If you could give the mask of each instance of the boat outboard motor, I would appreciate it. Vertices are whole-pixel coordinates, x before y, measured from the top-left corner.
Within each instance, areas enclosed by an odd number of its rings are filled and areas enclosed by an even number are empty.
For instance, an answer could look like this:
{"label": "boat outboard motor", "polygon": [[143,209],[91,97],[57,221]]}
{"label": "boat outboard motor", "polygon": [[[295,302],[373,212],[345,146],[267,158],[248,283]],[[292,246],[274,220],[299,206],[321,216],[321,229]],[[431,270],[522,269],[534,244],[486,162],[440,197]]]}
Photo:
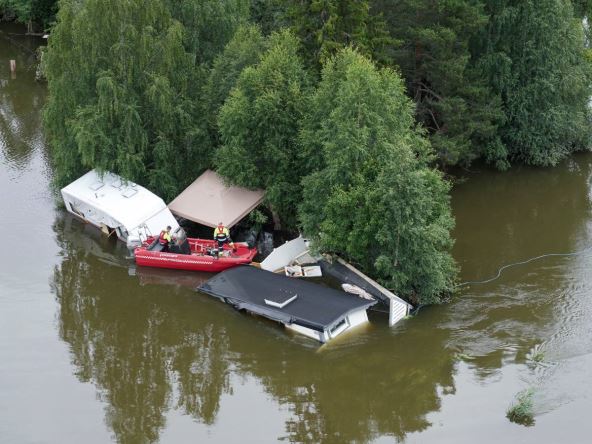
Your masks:
{"label": "boat outboard motor", "polygon": [[128,236],[127,240],[126,241],[126,246],[131,257],[134,257],[134,250],[142,245],[142,242],[139,236]]}
{"label": "boat outboard motor", "polygon": [[173,241],[169,248],[172,253],[191,255],[191,249],[185,232],[182,227],[178,227],[173,233],[172,238],[173,236]]}

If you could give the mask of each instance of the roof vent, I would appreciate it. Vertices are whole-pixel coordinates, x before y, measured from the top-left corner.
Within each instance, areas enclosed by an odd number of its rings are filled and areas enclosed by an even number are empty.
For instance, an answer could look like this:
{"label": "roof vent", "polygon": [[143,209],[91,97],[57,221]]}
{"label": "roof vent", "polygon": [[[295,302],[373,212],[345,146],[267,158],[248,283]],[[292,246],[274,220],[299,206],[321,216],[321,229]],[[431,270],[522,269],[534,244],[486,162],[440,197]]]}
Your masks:
{"label": "roof vent", "polygon": [[104,185],[105,184],[101,181],[97,181],[97,182],[92,183],[89,187],[91,190],[96,191],[103,187]]}
{"label": "roof vent", "polygon": [[297,299],[297,295],[294,295],[294,296],[280,303],[266,299],[264,299],[265,304],[282,309],[284,307],[292,302]]}
{"label": "roof vent", "polygon": [[130,198],[136,194],[138,193],[138,191],[137,189],[127,188],[121,193],[123,197]]}

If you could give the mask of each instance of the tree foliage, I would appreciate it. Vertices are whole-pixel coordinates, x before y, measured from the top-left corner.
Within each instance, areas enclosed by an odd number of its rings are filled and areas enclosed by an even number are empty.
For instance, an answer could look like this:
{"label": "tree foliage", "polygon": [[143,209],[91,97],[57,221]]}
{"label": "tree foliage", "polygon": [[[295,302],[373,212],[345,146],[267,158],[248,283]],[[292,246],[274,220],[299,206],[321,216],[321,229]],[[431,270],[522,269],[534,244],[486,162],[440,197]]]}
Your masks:
{"label": "tree foliage", "polygon": [[221,54],[217,56],[210,71],[202,94],[204,122],[211,139],[212,147],[217,146],[219,142],[218,131],[218,116],[220,109],[236,84],[240,75],[245,68],[257,64],[268,45],[268,41],[263,36],[259,28],[254,25],[244,25],[237,30],[232,39],[226,46]]}
{"label": "tree foliage", "polygon": [[250,0],[250,17],[253,22],[259,25],[263,33],[267,35],[282,28],[287,27],[287,10],[292,4],[284,0]]}
{"label": "tree foliage", "polygon": [[0,17],[3,12],[6,14],[14,14],[17,20],[24,23],[29,23],[34,22],[38,24],[43,28],[47,28],[54,19],[58,4],[58,0],[0,0]]}
{"label": "tree foliage", "polygon": [[258,65],[246,67],[242,72],[235,87],[221,109],[218,117],[222,147],[215,153],[215,163],[219,173],[233,183],[248,187],[265,189],[267,200],[288,226],[294,228],[296,223],[295,212],[296,205],[300,198],[300,182],[303,172],[298,152],[297,137],[299,126],[306,105],[307,91],[307,76],[298,53],[298,39],[287,30],[270,36],[269,48],[262,56]]}
{"label": "tree foliage", "polygon": [[510,162],[521,162],[534,165],[554,165],[570,153],[590,146],[590,120],[588,103],[592,92],[592,65],[584,47],[584,35],[582,21],[575,17],[571,3],[563,0],[528,0],[517,2],[506,0],[487,0],[487,11],[490,16],[489,24],[482,34],[480,66],[492,89],[501,99],[505,120],[499,131],[504,149],[488,153],[488,157],[502,167],[508,166]]}
{"label": "tree foliage", "polygon": [[327,62],[322,71],[322,80],[313,96],[301,135],[302,153],[315,170],[303,180],[304,190],[300,213],[303,230],[321,250],[339,253],[354,262],[385,285],[424,303],[437,301],[440,294],[451,290],[456,267],[449,253],[452,243],[449,232],[453,225],[448,198],[449,184],[429,165],[431,158],[430,146],[423,134],[415,128],[412,104],[406,96],[401,78],[391,69],[378,70],[369,60],[347,48]]}
{"label": "tree foliage", "polygon": [[586,17],[590,17],[590,13],[592,12],[592,0],[572,0],[573,7],[577,17],[581,17],[582,18]]}
{"label": "tree foliage", "polygon": [[375,1],[375,8],[383,11],[393,37],[402,44],[392,49],[393,60],[400,68],[405,79],[408,92],[416,104],[416,118],[428,131],[432,145],[443,165],[468,164],[487,150],[496,149],[499,144],[496,128],[503,118],[499,101],[476,71],[471,61],[470,46],[471,38],[488,22],[480,0],[453,0],[442,2],[434,2],[430,0],[403,0],[392,4],[388,1]]}
{"label": "tree foliage", "polygon": [[195,54],[197,63],[209,65],[229,41],[238,27],[247,22],[250,10],[248,1],[237,0],[167,0],[166,1],[173,17],[183,24],[185,47],[190,53]]}
{"label": "tree foliage", "polygon": [[209,156],[202,151],[204,134],[197,123],[197,98],[203,81],[195,64],[195,56],[187,51],[184,44],[186,36],[183,26],[172,17],[164,1],[120,0],[88,0],[82,3],[72,0],[62,1],[57,24],[51,36],[45,62],[50,93],[45,113],[46,128],[52,144],[58,184],[64,184],[91,168],[113,171],[128,179],[143,183],[166,198],[171,198],[209,164]]}
{"label": "tree foliage", "polygon": [[302,43],[306,63],[314,68],[318,69],[321,63],[341,48],[351,46],[381,62],[385,59],[384,51],[387,45],[391,43],[385,24],[380,16],[371,13],[369,0],[301,0],[293,2],[287,2],[286,13],[287,20]]}

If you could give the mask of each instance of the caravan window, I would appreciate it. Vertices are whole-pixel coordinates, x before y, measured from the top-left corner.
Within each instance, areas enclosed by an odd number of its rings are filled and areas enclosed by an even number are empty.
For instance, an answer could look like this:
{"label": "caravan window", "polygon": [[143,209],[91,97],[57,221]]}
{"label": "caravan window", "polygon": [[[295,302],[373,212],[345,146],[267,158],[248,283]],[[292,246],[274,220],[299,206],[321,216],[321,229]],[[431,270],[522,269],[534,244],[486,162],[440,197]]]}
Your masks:
{"label": "caravan window", "polygon": [[333,337],[337,336],[339,334],[346,329],[349,325],[349,321],[345,318],[344,318],[333,327],[330,331],[330,336]]}
{"label": "caravan window", "polygon": [[84,214],[79,210],[77,208],[72,202],[69,202],[69,205],[72,212],[83,218],[84,218]]}
{"label": "caravan window", "polygon": [[116,229],[117,235],[120,239],[125,240],[127,240],[128,234],[127,230],[126,229],[121,227],[117,227]]}

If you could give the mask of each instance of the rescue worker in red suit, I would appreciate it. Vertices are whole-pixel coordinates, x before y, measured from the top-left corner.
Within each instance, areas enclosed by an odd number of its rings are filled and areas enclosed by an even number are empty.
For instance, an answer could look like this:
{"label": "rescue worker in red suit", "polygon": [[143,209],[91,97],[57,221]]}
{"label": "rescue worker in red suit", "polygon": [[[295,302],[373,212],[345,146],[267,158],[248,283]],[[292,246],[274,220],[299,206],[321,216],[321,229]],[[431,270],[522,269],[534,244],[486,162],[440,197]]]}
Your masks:
{"label": "rescue worker in red suit", "polygon": [[161,231],[159,238],[159,243],[163,246],[162,251],[165,252],[169,251],[170,241],[171,243],[172,237],[170,232],[171,230],[171,226],[167,226],[166,229]]}

